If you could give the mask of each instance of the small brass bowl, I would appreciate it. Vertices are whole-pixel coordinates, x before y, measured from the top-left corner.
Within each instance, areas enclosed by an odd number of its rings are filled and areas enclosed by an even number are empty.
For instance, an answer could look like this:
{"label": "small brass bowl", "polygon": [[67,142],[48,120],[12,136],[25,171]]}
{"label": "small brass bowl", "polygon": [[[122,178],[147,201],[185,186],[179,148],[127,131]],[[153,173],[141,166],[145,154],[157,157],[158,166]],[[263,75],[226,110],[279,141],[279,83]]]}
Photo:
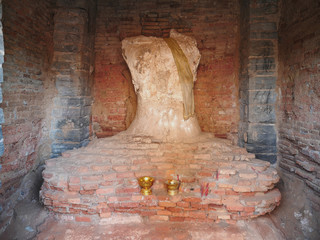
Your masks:
{"label": "small brass bowl", "polygon": [[167,190],[169,195],[173,196],[177,194],[179,189],[180,183],[180,181],[171,179],[172,180],[168,180],[164,183],[167,185]]}
{"label": "small brass bowl", "polygon": [[151,195],[152,193],[151,187],[152,187],[154,180],[154,178],[152,177],[147,176],[143,176],[138,179],[138,182],[141,188],[141,194],[144,195]]}

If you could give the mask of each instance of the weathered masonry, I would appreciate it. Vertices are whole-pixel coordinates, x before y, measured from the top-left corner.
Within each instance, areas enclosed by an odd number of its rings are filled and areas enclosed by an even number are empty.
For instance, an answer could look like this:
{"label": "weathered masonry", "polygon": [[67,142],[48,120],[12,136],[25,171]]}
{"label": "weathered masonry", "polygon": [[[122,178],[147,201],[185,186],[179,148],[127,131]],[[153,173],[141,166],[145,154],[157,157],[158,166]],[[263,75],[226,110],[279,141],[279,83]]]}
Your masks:
{"label": "weathered masonry", "polygon": [[[34,186],[41,186],[42,180],[31,181],[31,176],[42,171],[45,161],[54,163],[58,159],[76,158],[74,154],[80,154],[95,139],[113,136],[128,129],[136,115],[138,102],[130,71],[123,56],[121,45],[123,39],[142,35],[150,37],[168,38],[171,29],[195,39],[201,56],[194,85],[194,99],[196,118],[202,131],[215,136],[218,140],[232,143],[230,149],[238,149],[235,154],[242,161],[241,155],[245,155],[277,170],[280,180],[276,187],[281,193],[281,203],[270,216],[288,238],[319,239],[320,199],[320,63],[320,5],[318,0],[291,1],[285,0],[150,0],[146,1],[76,0],[1,0],[0,55],[0,217],[4,225],[10,222],[12,210],[18,201],[26,197]],[[152,168],[169,171],[174,169],[183,151],[183,145],[175,156],[167,156],[159,162],[152,164]],[[259,212],[248,205],[238,205],[228,215],[235,218],[234,210],[239,216]],[[164,220],[176,219],[169,215],[171,200],[162,199],[160,194],[159,204],[168,204],[159,215]],[[229,194],[236,192],[241,171],[229,172],[222,167],[222,172],[237,180],[236,185],[229,185]],[[203,163],[198,165],[189,158],[181,165],[191,167],[198,174],[205,174]],[[91,181],[79,173],[81,191],[93,191],[90,187]],[[216,167],[212,172],[211,192],[220,191],[215,173],[223,166]],[[114,189],[109,194],[115,209],[125,200],[112,195],[118,190],[114,181]],[[126,145],[121,149],[114,148],[117,153],[130,153],[129,159],[137,157],[136,152]],[[130,183],[123,174],[130,170],[116,168],[106,171],[123,177],[125,185]],[[198,198],[188,202],[182,198],[175,202],[175,209],[179,205],[197,206]],[[252,174],[257,181],[253,184],[249,178],[248,186],[270,186],[257,175]],[[62,189],[68,189],[73,185],[77,186],[77,177],[62,182]],[[133,208],[144,203],[132,192],[130,197]],[[52,167],[47,169],[55,178],[60,166]],[[229,159],[214,153],[216,149],[209,147],[213,158]],[[208,203],[203,212],[215,219]],[[270,204],[278,204],[278,195],[274,193]],[[92,173],[101,174],[98,170],[92,169]],[[203,213],[193,215],[202,218]],[[144,142],[141,146],[152,144]],[[48,180],[50,175],[44,175]],[[127,164],[131,168],[133,163]]]}

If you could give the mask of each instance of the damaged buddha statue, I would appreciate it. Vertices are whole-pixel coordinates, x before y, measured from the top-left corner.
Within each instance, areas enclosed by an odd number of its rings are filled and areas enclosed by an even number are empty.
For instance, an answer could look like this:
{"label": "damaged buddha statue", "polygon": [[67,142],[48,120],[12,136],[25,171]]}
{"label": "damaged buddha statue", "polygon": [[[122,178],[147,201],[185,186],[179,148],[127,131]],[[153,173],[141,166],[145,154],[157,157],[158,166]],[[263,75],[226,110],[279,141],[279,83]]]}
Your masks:
{"label": "damaged buddha statue", "polygon": [[[197,121],[194,110],[193,85],[196,80],[196,72],[200,57],[196,42],[193,38],[171,31],[170,38],[165,39],[141,36],[124,39],[122,43],[123,56],[129,67],[138,100],[137,111],[134,121],[127,130],[109,138],[95,139],[86,147],[65,152],[58,158],[46,160],[46,167],[43,172],[44,182],[40,195],[45,206],[53,212],[70,215],[66,219],[89,222],[93,224],[108,225],[117,222],[144,222],[148,220],[165,221],[180,221],[185,219],[211,222],[228,220],[235,221],[253,218],[270,212],[280,203],[281,193],[274,185],[280,180],[277,172],[268,162],[256,159],[254,155],[224,139],[214,138],[213,133],[202,133]],[[173,215],[168,216],[167,211],[157,211],[157,215],[150,214],[158,207],[162,208],[164,199],[183,215],[176,220]],[[192,200],[203,207],[195,212],[186,201]],[[140,193],[149,195],[153,192],[153,198],[140,197]],[[175,198],[168,198],[167,194],[172,195],[180,194]],[[219,206],[212,209],[211,205]]]}
{"label": "damaged buddha statue", "polygon": [[200,58],[200,54],[196,44],[196,40],[171,30],[170,34],[170,38],[161,38],[141,36],[127,38],[122,41],[122,48],[123,56],[129,67],[138,101],[136,116],[132,123],[125,133],[135,135],[142,135],[147,136],[164,141],[184,142],[199,137],[201,132],[194,110],[194,100],[193,87],[196,80],[196,73]]}

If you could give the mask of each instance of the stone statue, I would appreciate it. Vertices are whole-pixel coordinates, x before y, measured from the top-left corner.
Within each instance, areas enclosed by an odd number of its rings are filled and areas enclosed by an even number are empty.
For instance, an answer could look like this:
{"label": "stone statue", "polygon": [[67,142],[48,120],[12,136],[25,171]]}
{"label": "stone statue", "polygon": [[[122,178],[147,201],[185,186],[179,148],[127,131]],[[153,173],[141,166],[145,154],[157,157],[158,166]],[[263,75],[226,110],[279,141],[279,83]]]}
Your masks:
{"label": "stone statue", "polygon": [[183,141],[200,135],[201,131],[196,117],[194,113],[193,84],[196,80],[196,72],[200,59],[200,54],[197,48],[195,39],[178,33],[171,29],[170,38],[166,39],[151,37],[140,36],[127,38],[122,41],[122,46],[123,56],[129,67],[138,101],[136,117],[126,132],[127,134],[144,135],[165,141]]}

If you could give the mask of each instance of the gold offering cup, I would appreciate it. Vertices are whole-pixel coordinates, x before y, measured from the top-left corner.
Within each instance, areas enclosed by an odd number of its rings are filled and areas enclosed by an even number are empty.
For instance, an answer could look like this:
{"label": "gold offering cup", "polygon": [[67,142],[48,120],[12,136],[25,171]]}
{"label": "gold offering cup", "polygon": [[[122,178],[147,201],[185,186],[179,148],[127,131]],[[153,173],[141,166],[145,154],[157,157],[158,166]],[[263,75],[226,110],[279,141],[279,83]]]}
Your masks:
{"label": "gold offering cup", "polygon": [[173,180],[168,180],[165,182],[167,186],[167,190],[169,195],[173,196],[177,194],[179,190],[180,182],[181,181],[175,180],[171,179]]}
{"label": "gold offering cup", "polygon": [[147,176],[143,176],[138,179],[139,184],[141,188],[141,194],[144,195],[151,195],[152,193],[151,187],[152,187],[154,180],[154,178],[152,177]]}

